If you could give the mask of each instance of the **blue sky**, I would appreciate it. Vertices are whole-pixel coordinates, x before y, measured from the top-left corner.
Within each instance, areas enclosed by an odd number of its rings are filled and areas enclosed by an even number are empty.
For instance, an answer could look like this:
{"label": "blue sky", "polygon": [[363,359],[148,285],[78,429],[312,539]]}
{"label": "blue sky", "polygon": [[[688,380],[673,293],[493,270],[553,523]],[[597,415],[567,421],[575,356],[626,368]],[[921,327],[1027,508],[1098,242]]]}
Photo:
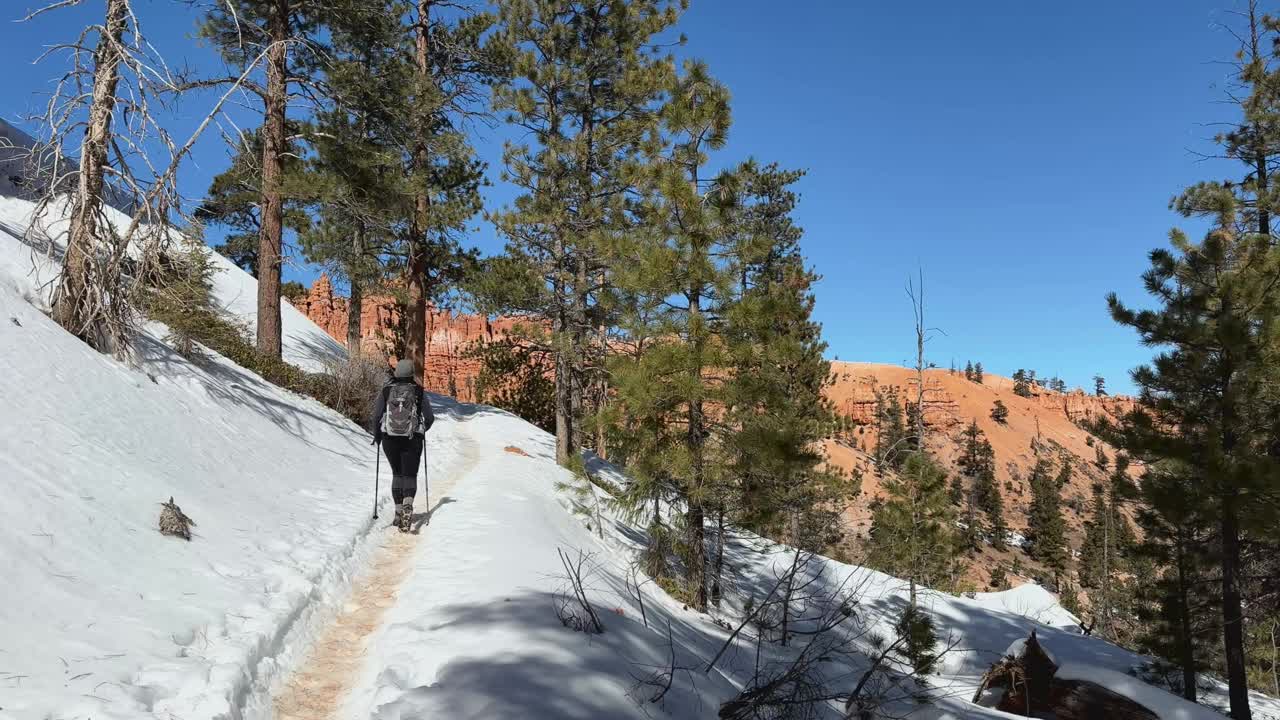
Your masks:
{"label": "blue sky", "polygon": [[[1186,0],[1050,3],[991,0],[968,3],[934,0],[907,3],[822,0],[694,0],[679,29],[690,38],[681,55],[702,58],[733,93],[734,123],[727,148],[715,159],[727,165],[749,156],[809,172],[798,185],[806,254],[824,278],[817,289],[817,313],[834,358],[902,364],[913,351],[910,305],[903,290],[907,277],[924,268],[929,324],[941,330],[926,352],[939,366],[979,359],[989,371],[1007,375],[1021,366],[1083,386],[1101,372],[1115,391],[1130,388],[1126,371],[1152,354],[1105,314],[1104,295],[1113,289],[1130,301],[1144,301],[1138,279],[1148,250],[1164,243],[1168,230],[1181,221],[1166,208],[1170,196],[1189,183],[1228,172],[1194,154],[1211,151],[1212,122],[1233,119],[1231,108],[1219,102],[1233,48],[1230,36],[1218,27],[1235,6]],[[56,60],[29,65],[49,43],[70,40],[83,19],[102,12],[99,0],[22,25],[13,22],[34,0],[10,0],[0,12],[0,38],[10,70],[0,76],[3,117],[20,125],[63,66]],[[136,10],[169,64],[215,68],[214,55],[191,40],[197,13],[173,0],[139,0]],[[205,136],[181,178],[185,193],[197,198],[228,161],[219,135]],[[490,164],[489,208],[508,202],[513,192],[498,181],[502,130],[477,138],[478,151]],[[175,110],[171,123],[180,132],[202,114],[213,98],[196,96]],[[503,245],[489,225],[479,221],[470,241],[487,254]],[[307,282],[316,270],[294,263],[286,275]],[[236,111],[238,121],[253,124],[249,112]]]}

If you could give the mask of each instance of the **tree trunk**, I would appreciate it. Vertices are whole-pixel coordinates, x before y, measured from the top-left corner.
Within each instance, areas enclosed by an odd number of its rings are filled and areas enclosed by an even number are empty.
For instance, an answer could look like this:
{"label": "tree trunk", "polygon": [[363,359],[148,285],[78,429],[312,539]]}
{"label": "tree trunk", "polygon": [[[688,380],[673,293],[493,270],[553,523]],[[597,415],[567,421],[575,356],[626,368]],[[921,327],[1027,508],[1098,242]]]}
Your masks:
{"label": "tree trunk", "polygon": [[[1258,233],[1270,237],[1270,216],[1267,197],[1269,189],[1269,153],[1267,147],[1266,128],[1259,123],[1252,126],[1253,142],[1253,163],[1255,170],[1255,191]],[[1248,7],[1250,34],[1250,60],[1265,62],[1259,35],[1262,20],[1257,13],[1257,0],[1250,0]]]}
{"label": "tree trunk", "polygon": [[1185,538],[1179,537],[1175,550],[1178,587],[1178,616],[1180,633],[1179,644],[1180,661],[1183,675],[1183,698],[1196,703],[1197,690],[1194,651],[1190,613],[1189,584]]}
{"label": "tree trunk", "polygon": [[1231,490],[1224,495],[1221,524],[1222,548],[1221,568],[1222,572],[1222,609],[1224,625],[1224,651],[1229,693],[1230,716],[1236,720],[1251,720],[1252,715],[1249,701],[1244,648],[1243,611],[1240,587],[1240,541],[1235,492]]}
{"label": "tree trunk", "polygon": [[1272,620],[1271,635],[1272,652],[1271,657],[1271,670],[1273,685],[1273,696],[1280,696],[1280,642],[1277,641],[1277,634],[1280,629],[1280,620],[1274,619]]}
{"label": "tree trunk", "polygon": [[[687,514],[689,555],[688,579],[695,592],[695,606],[698,611],[705,612],[707,605],[707,595],[704,577],[704,533],[703,522],[704,514],[700,497],[704,480],[703,453],[705,441],[703,427],[703,405],[700,397],[694,397],[689,400],[687,433],[686,440],[690,456],[690,485],[687,489],[689,509]],[[693,371],[697,375],[693,380],[696,385],[702,381],[701,352],[701,337],[691,338],[694,354]],[[700,322],[700,293],[695,290],[690,296],[690,316],[691,326]]]}
{"label": "tree trunk", "polygon": [[708,601],[705,577],[705,513],[702,503],[690,498],[686,515],[686,544],[688,549],[687,566],[687,574],[688,584],[693,592],[693,606],[699,613],[707,610]]}
{"label": "tree trunk", "polygon": [[573,308],[570,318],[572,326],[567,336],[569,341],[568,356],[570,372],[570,406],[572,451],[577,452],[582,448],[588,431],[585,426],[587,394],[590,390],[586,367],[588,346],[587,331],[590,322],[589,317],[588,277],[583,248],[578,248],[574,278]]}
{"label": "tree trunk", "polygon": [[[406,310],[406,350],[408,358],[414,362],[415,378],[420,384],[424,384],[427,340],[426,336],[427,284],[427,267],[426,258],[420,234],[416,230],[422,227],[415,219],[414,228],[415,238],[410,244],[407,272],[408,300]],[[415,218],[421,218],[422,207],[415,207]]]}
{"label": "tree trunk", "polygon": [[[609,378],[603,365],[605,360],[608,356],[608,333],[605,321],[602,313],[596,324],[598,349],[601,367],[598,371],[598,378],[595,384],[596,399],[594,408],[597,415],[595,426],[596,434],[595,442],[597,455],[602,459],[608,460],[607,443],[607,426],[603,414],[609,398]],[[603,288],[604,282],[603,273],[598,284]]]}
{"label": "tree trunk", "polygon": [[425,99],[421,96],[432,81],[429,61],[430,21],[431,0],[417,0],[416,49],[415,56],[418,85],[418,104],[412,165],[415,176],[414,212],[410,232],[407,272],[408,302],[406,324],[407,352],[415,367],[415,377],[419,383],[424,383],[426,355],[426,321],[427,301],[430,290],[427,286],[429,269],[426,248],[431,209],[424,178],[430,161],[427,144],[428,125],[434,109],[424,107]]}
{"label": "tree trunk", "polygon": [[556,450],[557,462],[562,466],[567,466],[575,452],[573,419],[572,414],[572,401],[571,372],[568,354],[562,346],[566,331],[565,309],[561,306],[553,323],[553,331],[557,347],[555,354],[555,380]]}
{"label": "tree trunk", "polygon": [[724,506],[722,505],[717,508],[716,522],[717,528],[715,555],[714,572],[712,580],[711,598],[716,607],[719,608],[722,596],[721,582],[723,571],[724,556],[725,512]]}
{"label": "tree trunk", "polygon": [[916,450],[922,454],[925,450],[924,419],[924,400],[925,396],[924,375],[924,357],[923,352],[925,340],[923,275],[920,271],[920,296],[918,300],[912,299],[916,306],[917,362],[916,366],[917,386],[916,425]]}
{"label": "tree trunk", "polygon": [[128,14],[126,0],[108,0],[103,34],[99,38],[94,58],[94,85],[87,127],[81,151],[77,193],[71,213],[64,267],[53,305],[54,319],[65,329],[101,350],[90,324],[91,265],[99,232],[98,217],[102,208],[104,183],[122,52],[122,45]]}
{"label": "tree trunk", "polygon": [[1117,641],[1112,614],[1112,585],[1111,581],[1109,547],[1111,518],[1114,507],[1114,494],[1109,500],[1105,491],[1102,497],[1104,517],[1104,538],[1103,569],[1101,581],[1102,599],[1102,610],[1107,629],[1108,639],[1113,642]]}
{"label": "tree trunk", "polygon": [[264,105],[261,211],[261,224],[258,254],[257,347],[263,353],[279,359],[282,350],[281,301],[282,246],[283,230],[283,196],[282,183],[284,156],[286,149],[286,124],[289,22],[289,0],[273,0],[267,29],[272,43],[267,52],[267,90]]}
{"label": "tree trunk", "polygon": [[353,277],[349,278],[350,296],[348,304],[347,329],[347,335],[346,342],[349,358],[354,359],[362,355],[362,319],[363,289],[362,284],[358,278]]}

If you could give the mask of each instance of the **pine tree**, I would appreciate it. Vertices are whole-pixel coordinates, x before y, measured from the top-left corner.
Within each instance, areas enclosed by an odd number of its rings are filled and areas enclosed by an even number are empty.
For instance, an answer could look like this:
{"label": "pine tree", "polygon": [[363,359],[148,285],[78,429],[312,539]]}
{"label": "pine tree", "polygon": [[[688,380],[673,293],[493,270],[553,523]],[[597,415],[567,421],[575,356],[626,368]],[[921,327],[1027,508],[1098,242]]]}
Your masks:
{"label": "pine tree", "polygon": [[962,526],[959,535],[960,546],[971,553],[981,550],[981,542],[988,533],[984,525],[978,500],[977,486],[975,482],[962,496],[961,522]]}
{"label": "pine tree", "polygon": [[1217,137],[1224,156],[1243,165],[1240,181],[1199,183],[1183,192],[1172,204],[1182,216],[1208,219],[1212,227],[1198,244],[1177,229],[1171,233],[1171,249],[1152,250],[1143,285],[1159,304],[1152,310],[1134,310],[1112,295],[1107,299],[1114,320],[1135,330],[1145,344],[1167,348],[1149,364],[1132,372],[1143,406],[1125,425],[1117,444],[1135,455],[1161,458],[1185,464],[1202,481],[1190,490],[1194,502],[1213,516],[1217,524],[1224,662],[1232,718],[1251,718],[1245,650],[1247,616],[1243,548],[1250,534],[1270,532],[1277,524],[1275,504],[1254,501],[1280,491],[1273,423],[1277,405],[1271,392],[1277,371],[1275,330],[1280,294],[1274,279],[1280,275],[1280,259],[1272,219],[1277,200],[1269,175],[1280,139],[1276,74],[1269,66],[1276,27],[1257,13],[1256,2],[1250,2],[1238,60],[1238,87],[1231,96],[1243,113],[1236,125]]}
{"label": "pine tree", "polygon": [[[482,86],[507,77],[515,46],[499,33],[493,53],[482,49],[481,42],[494,20],[471,3],[451,3],[433,13],[437,0],[414,0],[409,10],[413,55],[410,81],[397,83],[408,91],[391,106],[397,109],[397,134],[408,146],[403,154],[404,196],[411,199],[408,222],[401,225],[397,253],[405,289],[405,325],[408,356],[414,363],[416,377],[421,383],[426,365],[427,305],[442,298],[472,272],[479,253],[462,249],[460,239],[468,221],[483,209],[479,189],[483,182],[484,163],[477,159],[464,131],[465,125],[483,112],[478,106]],[[503,95],[495,93],[495,105]]]}
{"label": "pine tree", "polygon": [[991,572],[989,586],[992,590],[998,592],[1008,589],[1008,580],[1005,568],[1003,564],[996,564]]}
{"label": "pine tree", "polygon": [[1008,531],[1003,515],[1003,499],[995,475],[994,454],[989,445],[986,446],[993,461],[986,464],[979,472],[974,481],[974,493],[978,507],[985,513],[987,521],[987,536],[992,546],[998,550],[1004,548]]}
{"label": "pine tree", "polygon": [[1137,614],[1147,630],[1141,640],[1146,648],[1178,666],[1182,673],[1181,695],[1194,703],[1197,697],[1196,674],[1206,668],[1219,643],[1212,636],[1221,629],[1210,611],[1216,599],[1210,595],[1210,571],[1214,561],[1210,544],[1214,523],[1212,513],[1199,505],[1199,481],[1189,466],[1171,461],[1161,461],[1146,474],[1141,485],[1142,507],[1137,514],[1143,533],[1143,541],[1136,551],[1139,556],[1152,560],[1163,569],[1140,588],[1139,594],[1154,601],[1138,605]]}
{"label": "pine tree", "polygon": [[349,290],[346,341],[349,355],[361,353],[364,290],[381,282],[386,272],[387,253],[394,249],[397,228],[405,227],[409,213],[403,168],[405,154],[399,138],[404,137],[404,107],[409,105],[411,70],[408,36],[401,21],[409,9],[404,0],[376,0],[354,4],[331,22],[331,52],[325,67],[327,87],[334,103],[315,114],[315,152],[308,160],[309,199],[316,221],[298,235],[307,260],[325,266],[329,273],[347,284]]}
{"label": "pine tree", "polygon": [[[269,3],[258,0],[230,0],[211,4],[199,29],[200,36],[210,41],[237,75],[224,82],[236,82],[243,72],[251,75],[239,86],[255,95],[262,104],[259,211],[259,239],[256,262],[258,279],[256,324],[258,350],[278,359],[282,350],[280,292],[285,222],[285,165],[290,155],[288,101],[298,84],[315,78],[314,60],[322,56],[322,29],[333,7],[318,0],[278,0]],[[264,79],[252,71],[260,56],[265,58]],[[301,45],[308,48],[307,52],[296,52]]]}
{"label": "pine tree", "polygon": [[919,585],[938,588],[943,586],[954,574],[954,554],[957,543],[954,530],[954,512],[950,506],[945,474],[928,456],[918,453],[909,453],[900,472],[884,480],[883,486],[886,496],[873,503],[872,522],[867,541],[867,562],[871,567],[909,581],[911,607],[916,607],[916,592]]}
{"label": "pine tree", "polygon": [[994,402],[990,415],[993,420],[1002,425],[1006,423],[1007,421],[1009,410],[1001,400],[997,399]]}
{"label": "pine tree", "polygon": [[967,361],[965,368],[964,373],[966,380],[974,381],[974,367],[972,361]]}
{"label": "pine tree", "polygon": [[[1092,490],[1092,515],[1085,523],[1085,536],[1080,549],[1080,563],[1078,571],[1081,586],[1090,589],[1100,586],[1110,578],[1111,568],[1108,562],[1112,512],[1104,487],[1101,483],[1094,483]],[[1096,598],[1093,606],[1099,606]]]}
{"label": "pine tree", "polygon": [[479,359],[480,369],[476,378],[475,395],[476,402],[492,405],[509,411],[548,432],[554,431],[554,384],[548,372],[550,364],[542,350],[532,343],[523,341],[523,332],[513,337],[480,343],[466,351],[466,357]]}
{"label": "pine tree", "polygon": [[932,672],[938,659],[936,651],[937,637],[933,619],[923,608],[912,604],[906,608],[895,626],[896,635],[903,640],[897,653],[901,660],[908,664],[916,675],[922,678]]}
{"label": "pine tree", "polygon": [[[729,429],[724,441],[732,453],[733,490],[742,514],[736,520],[748,528],[781,539],[796,547],[821,553],[839,540],[837,515],[858,488],[845,476],[822,470],[822,455],[816,451],[822,427],[835,412],[824,394],[831,377],[819,326],[812,318],[814,300],[811,287],[818,277],[805,267],[799,247],[801,231],[790,218],[798,198],[792,187],[802,174],[747,162],[717,182],[734,185],[736,191],[715,201],[722,225],[732,238],[730,268],[736,279],[723,315],[730,376],[719,393]],[[718,583],[722,562],[722,546],[717,544],[715,579]]]}
{"label": "pine tree", "polygon": [[1101,397],[1107,395],[1107,392],[1105,388],[1105,379],[1100,375],[1095,375],[1093,378],[1095,390],[1095,396]]}
{"label": "pine tree", "polygon": [[895,387],[883,388],[875,388],[877,436],[874,455],[876,462],[877,472],[883,473],[886,468],[899,468],[906,455],[908,434],[904,420],[902,407]]}
{"label": "pine tree", "polygon": [[[194,212],[195,219],[203,223],[225,227],[228,231],[222,243],[213,248],[254,277],[258,276],[258,254],[262,231],[261,214],[262,177],[261,173],[262,135],[260,129],[243,133],[234,147],[229,168],[214,177],[204,199]],[[283,163],[280,187],[283,205],[282,223],[285,229],[300,233],[311,226],[306,206],[312,194],[310,186],[313,181],[301,156],[302,151],[297,142],[291,143]],[[292,135],[300,134],[303,128],[295,123],[290,125]]]}
{"label": "pine tree", "polygon": [[629,237],[635,221],[628,206],[643,177],[643,158],[658,156],[659,104],[672,85],[674,71],[672,59],[651,54],[657,36],[676,22],[677,9],[662,0],[636,0],[625,5],[608,0],[502,0],[497,4],[501,26],[492,43],[510,69],[512,79],[494,89],[494,107],[531,142],[510,143],[504,153],[505,177],[521,191],[511,207],[495,215],[495,224],[508,242],[506,256],[490,263],[479,286],[488,308],[526,313],[548,324],[555,363],[557,460],[564,465],[584,443],[587,410],[583,402],[590,394],[590,364],[603,365],[591,346],[599,343],[610,273],[622,263],[612,263],[613,242]]}
{"label": "pine tree", "polygon": [[984,372],[981,361],[974,364],[973,375],[973,381],[978,384],[983,384],[984,380]]}
{"label": "pine tree", "polygon": [[1133,616],[1136,612],[1130,600],[1133,594],[1130,584],[1125,578],[1138,575],[1130,565],[1130,556],[1134,543],[1134,534],[1123,511],[1128,492],[1127,471],[1127,458],[1121,454],[1117,459],[1117,470],[1108,484],[1096,483],[1093,488],[1093,510],[1091,518],[1085,524],[1085,538],[1080,550],[1080,560],[1078,572],[1082,586],[1092,588],[1090,595],[1095,616],[1101,619],[1102,635],[1113,641],[1122,641],[1116,618]]}
{"label": "pine tree", "polygon": [[1102,445],[1095,445],[1095,465],[1101,470],[1105,472],[1109,465],[1109,460]]}
{"label": "pine tree", "polygon": [[1070,582],[1064,582],[1059,591],[1059,602],[1064,609],[1073,614],[1079,616],[1082,611],[1077,590]]}
{"label": "pine tree", "polygon": [[1019,368],[1013,375],[1014,385],[1014,393],[1021,397],[1031,397],[1032,393],[1031,388],[1031,384],[1034,379],[1034,370],[1029,377],[1024,369]]}
{"label": "pine tree", "polygon": [[[1028,518],[1028,537],[1031,557],[1046,564],[1058,579],[1066,571],[1068,556],[1066,547],[1065,524],[1061,509],[1061,497],[1057,478],[1051,476],[1051,465],[1045,458],[1037,458],[1029,479],[1032,493],[1032,502]],[[1064,464],[1064,471],[1070,474],[1069,466]]]}

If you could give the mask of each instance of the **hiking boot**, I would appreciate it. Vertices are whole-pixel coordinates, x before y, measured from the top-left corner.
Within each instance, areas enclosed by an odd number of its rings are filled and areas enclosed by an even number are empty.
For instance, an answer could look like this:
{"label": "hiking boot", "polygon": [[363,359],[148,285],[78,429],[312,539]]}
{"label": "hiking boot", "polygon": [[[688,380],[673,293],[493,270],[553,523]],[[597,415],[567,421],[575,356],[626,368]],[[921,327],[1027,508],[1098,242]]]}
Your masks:
{"label": "hiking boot", "polygon": [[403,499],[401,506],[397,508],[397,524],[402,532],[409,532],[413,515],[413,498],[407,497]]}

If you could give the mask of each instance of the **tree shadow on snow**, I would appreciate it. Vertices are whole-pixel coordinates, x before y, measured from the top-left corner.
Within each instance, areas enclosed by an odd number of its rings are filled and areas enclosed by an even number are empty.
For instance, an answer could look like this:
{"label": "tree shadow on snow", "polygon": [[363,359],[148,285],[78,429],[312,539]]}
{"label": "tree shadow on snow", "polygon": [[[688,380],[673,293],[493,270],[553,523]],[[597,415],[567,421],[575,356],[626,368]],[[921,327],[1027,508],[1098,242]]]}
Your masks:
{"label": "tree shadow on snow", "polygon": [[[314,412],[303,407],[303,403],[284,402],[271,396],[272,392],[293,393],[270,383],[248,370],[213,357],[195,362],[186,359],[166,344],[150,335],[142,334],[135,341],[135,347],[149,374],[170,377],[190,377],[200,383],[213,399],[220,404],[247,408],[258,413],[286,432],[314,448],[337,456],[353,463],[367,464],[369,457],[356,451],[363,443],[356,440],[369,437],[360,427],[332,411]],[[345,450],[314,442],[305,428],[312,423],[323,423],[349,439]],[[294,394],[305,402],[316,401]]]}
{"label": "tree shadow on snow", "polygon": [[[400,697],[379,707],[373,718],[445,717],[457,719],[504,718],[583,720],[660,717],[672,711],[675,717],[704,717],[737,691],[720,673],[703,674],[708,649],[688,642],[700,634],[655,601],[648,610],[649,628],[629,606],[613,607],[602,593],[594,596],[606,633],[592,636],[565,628],[556,617],[553,593],[525,591],[486,605],[446,604],[421,621],[397,626],[391,632],[409,647],[463,648],[480,638],[512,638],[509,647],[494,646],[482,657],[471,656],[444,662],[431,685],[417,685],[393,666],[380,675],[383,682],[400,688]],[[691,671],[678,670],[671,688],[660,703],[649,703],[656,688],[640,682],[669,667],[668,621],[674,641],[676,664]]]}
{"label": "tree shadow on snow", "polygon": [[346,352],[343,346],[326,334],[321,336],[314,333],[303,331],[289,334],[289,354],[327,369],[332,364],[346,361]]}

